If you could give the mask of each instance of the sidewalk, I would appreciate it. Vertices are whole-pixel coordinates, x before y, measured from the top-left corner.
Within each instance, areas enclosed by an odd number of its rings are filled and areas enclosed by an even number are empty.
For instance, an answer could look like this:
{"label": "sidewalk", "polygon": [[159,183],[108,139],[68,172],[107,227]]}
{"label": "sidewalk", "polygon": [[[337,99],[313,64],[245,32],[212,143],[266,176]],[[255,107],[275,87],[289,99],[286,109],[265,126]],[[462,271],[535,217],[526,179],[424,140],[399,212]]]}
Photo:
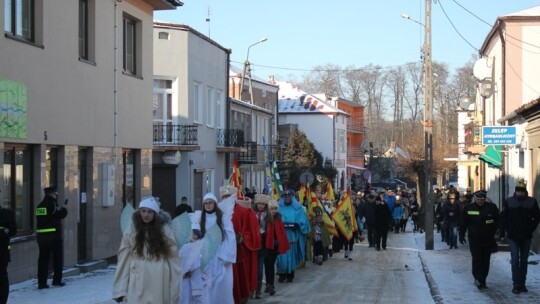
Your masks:
{"label": "sidewalk", "polygon": [[499,252],[491,255],[490,271],[487,280],[488,289],[480,291],[473,284],[471,258],[468,244],[460,245],[458,249],[448,249],[446,243],[441,242],[441,234],[434,233],[434,250],[425,251],[425,234],[414,233],[414,237],[418,251],[424,267],[427,282],[430,286],[430,290],[435,303],[537,303],[540,296],[540,268],[538,264],[540,256],[536,255],[529,256],[529,262],[527,279],[528,293],[522,293],[518,295],[511,293],[512,286],[510,256],[510,252]]}
{"label": "sidewalk", "polygon": [[[499,252],[492,255],[490,273],[487,279],[488,290],[479,290],[474,286],[471,271],[471,260],[468,244],[460,245],[458,249],[449,250],[446,244],[441,242],[439,234],[435,233],[434,240],[434,250],[425,251],[425,234],[413,233],[408,226],[408,232],[397,234],[389,233],[388,250],[378,252],[367,246],[366,241],[355,244],[352,256],[354,261],[348,261],[343,258],[343,252],[336,254],[321,266],[306,262],[306,267],[297,271],[294,284],[276,284],[277,294],[271,297],[264,293],[262,300],[250,300],[249,303],[315,303],[329,299],[330,303],[417,303],[537,303],[540,296],[540,265],[529,264],[527,280],[529,292],[516,295],[511,293],[512,285],[509,252]],[[44,304],[52,303],[87,304],[115,304],[111,297],[111,289],[116,265],[111,265],[105,269],[65,278],[67,286],[38,290],[35,279],[12,285],[8,303],[21,304],[39,303]],[[529,262],[536,262],[540,261],[540,256],[531,256]],[[309,291],[308,297],[305,290]]]}

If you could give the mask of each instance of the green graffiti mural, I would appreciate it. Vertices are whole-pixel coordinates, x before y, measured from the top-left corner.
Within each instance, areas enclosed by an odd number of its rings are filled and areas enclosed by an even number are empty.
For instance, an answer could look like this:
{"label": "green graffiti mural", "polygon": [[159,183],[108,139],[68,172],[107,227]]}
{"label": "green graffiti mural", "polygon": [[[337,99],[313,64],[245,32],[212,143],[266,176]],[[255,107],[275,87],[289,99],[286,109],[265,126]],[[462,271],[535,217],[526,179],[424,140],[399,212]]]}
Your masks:
{"label": "green graffiti mural", "polygon": [[28,103],[27,86],[23,83],[0,78],[0,138],[8,138],[25,139],[27,135],[27,101]]}

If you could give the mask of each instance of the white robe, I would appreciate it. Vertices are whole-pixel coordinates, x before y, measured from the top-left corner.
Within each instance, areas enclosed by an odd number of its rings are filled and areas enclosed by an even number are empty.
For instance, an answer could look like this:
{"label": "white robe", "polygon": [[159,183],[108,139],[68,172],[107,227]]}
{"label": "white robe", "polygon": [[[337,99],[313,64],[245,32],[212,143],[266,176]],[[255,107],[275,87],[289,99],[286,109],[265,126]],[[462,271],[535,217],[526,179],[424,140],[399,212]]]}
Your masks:
{"label": "white robe", "polygon": [[[118,255],[118,260],[117,267],[113,284],[113,298],[124,297],[124,303],[151,304],[159,303],[168,304],[176,304],[179,296],[179,287],[180,257],[174,253],[169,259],[156,261],[138,257],[134,254],[135,234],[134,226],[130,226],[124,233]],[[173,234],[168,225],[164,225],[163,230],[169,244],[172,248],[173,252],[177,252],[176,242]]]}
{"label": "white robe", "polygon": [[201,255],[202,241],[201,240],[183,245],[179,253],[182,258],[181,261],[180,275],[181,281],[181,296],[177,304],[204,304],[203,300],[203,286],[202,273],[200,268],[201,264]]}
{"label": "white robe", "polygon": [[[202,271],[203,289],[203,303],[207,303],[234,304],[233,291],[233,270],[232,265],[236,260],[236,238],[230,216],[224,215],[222,219],[225,233],[225,238],[220,245],[216,255]],[[206,214],[206,222],[205,227],[207,232],[216,222],[216,213]]]}

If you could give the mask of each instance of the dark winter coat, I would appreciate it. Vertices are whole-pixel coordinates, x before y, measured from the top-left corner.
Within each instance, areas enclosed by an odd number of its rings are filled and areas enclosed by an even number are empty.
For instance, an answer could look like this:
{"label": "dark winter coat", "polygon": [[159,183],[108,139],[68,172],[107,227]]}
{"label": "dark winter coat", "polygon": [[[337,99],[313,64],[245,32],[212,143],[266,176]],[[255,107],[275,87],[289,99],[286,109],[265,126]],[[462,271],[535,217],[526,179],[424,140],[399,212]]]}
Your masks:
{"label": "dark winter coat", "polygon": [[502,231],[506,231],[508,238],[517,241],[521,241],[531,239],[533,233],[537,227],[540,221],[540,211],[538,203],[536,199],[528,196],[521,199],[514,195],[506,200],[503,204],[503,210],[501,214],[501,227]]}
{"label": "dark winter coat", "polygon": [[14,214],[11,210],[4,208],[0,206],[0,260],[2,263],[10,261],[10,252],[9,248],[10,244],[10,238],[14,236],[17,231],[17,227],[15,219]]}
{"label": "dark winter coat", "polygon": [[476,203],[472,203],[466,206],[462,214],[462,221],[460,229],[460,238],[463,238],[467,230],[470,243],[480,246],[493,246],[494,236],[499,224],[499,212],[497,206],[491,202],[485,202],[484,205],[480,206]]}
{"label": "dark winter coat", "polygon": [[364,208],[364,216],[368,225],[373,225],[375,222],[375,203],[371,203],[366,200],[363,200]]}
{"label": "dark winter coat", "polygon": [[445,203],[442,208],[443,209],[442,211],[444,219],[445,226],[450,228],[459,227],[460,223],[460,218],[461,212],[459,206],[457,202],[456,202],[452,204],[450,203]]}
{"label": "dark winter coat", "polygon": [[391,213],[387,203],[383,202],[382,204],[375,204],[374,206],[375,222],[375,226],[376,230],[380,230],[383,231],[388,229],[390,221],[392,220]]}
{"label": "dark winter coat", "polygon": [[62,240],[62,219],[66,217],[68,213],[66,207],[59,207],[56,199],[50,196],[45,196],[43,200],[39,204],[36,209],[36,217],[37,221],[36,225],[36,229],[38,240],[43,239],[52,240],[50,239]]}

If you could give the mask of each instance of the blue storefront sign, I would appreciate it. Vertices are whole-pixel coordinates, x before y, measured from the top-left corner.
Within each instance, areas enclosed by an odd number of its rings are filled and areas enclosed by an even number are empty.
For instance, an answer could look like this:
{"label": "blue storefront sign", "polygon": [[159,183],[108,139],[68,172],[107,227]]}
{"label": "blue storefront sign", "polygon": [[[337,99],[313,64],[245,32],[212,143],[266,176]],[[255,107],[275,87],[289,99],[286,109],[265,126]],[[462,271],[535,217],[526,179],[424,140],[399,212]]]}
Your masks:
{"label": "blue storefront sign", "polygon": [[516,126],[482,126],[482,145],[517,145],[516,134]]}

